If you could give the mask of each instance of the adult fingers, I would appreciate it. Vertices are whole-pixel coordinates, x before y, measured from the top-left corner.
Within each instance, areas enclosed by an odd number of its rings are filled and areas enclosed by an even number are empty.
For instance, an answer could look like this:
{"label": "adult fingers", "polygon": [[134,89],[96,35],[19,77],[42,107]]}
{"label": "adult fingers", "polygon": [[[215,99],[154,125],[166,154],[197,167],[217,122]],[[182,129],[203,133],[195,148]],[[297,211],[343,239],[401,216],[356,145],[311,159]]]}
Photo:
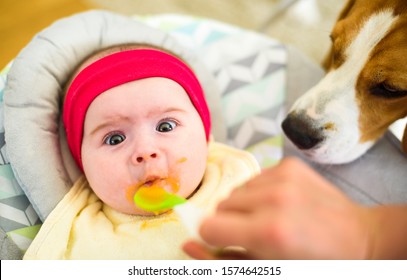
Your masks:
{"label": "adult fingers", "polygon": [[246,252],[246,251],[233,248],[216,249],[210,248],[200,243],[193,241],[187,241],[183,246],[183,251],[193,258],[203,260],[231,260],[252,259]]}
{"label": "adult fingers", "polygon": [[195,259],[204,260],[212,260],[216,259],[216,256],[205,246],[195,241],[188,241],[183,245],[182,250],[186,253],[191,257]]}
{"label": "adult fingers", "polygon": [[218,204],[217,208],[217,212],[228,211],[245,213],[249,213],[253,212],[255,207],[258,207],[261,202],[265,199],[263,191],[253,190],[240,189],[234,191],[225,199]]}
{"label": "adult fingers", "polygon": [[249,234],[248,230],[250,230],[249,224],[250,220],[249,216],[243,213],[235,212],[223,212],[216,215],[206,218],[202,223],[200,229],[200,234],[204,241],[213,246],[217,247],[238,246],[245,247],[248,241]]}

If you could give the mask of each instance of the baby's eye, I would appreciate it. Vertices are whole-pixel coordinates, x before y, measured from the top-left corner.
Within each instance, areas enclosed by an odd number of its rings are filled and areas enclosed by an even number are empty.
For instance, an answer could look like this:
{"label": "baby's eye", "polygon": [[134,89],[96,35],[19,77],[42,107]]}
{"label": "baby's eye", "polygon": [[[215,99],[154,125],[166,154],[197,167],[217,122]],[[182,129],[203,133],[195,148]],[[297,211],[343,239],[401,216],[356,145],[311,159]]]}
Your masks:
{"label": "baby's eye", "polygon": [[168,132],[173,130],[177,125],[178,124],[174,121],[170,120],[164,120],[166,121],[162,121],[157,125],[156,130],[160,132]]}
{"label": "baby's eye", "polygon": [[113,133],[108,135],[107,135],[104,140],[104,144],[111,145],[117,145],[124,141],[126,139],[125,135],[124,135],[120,133]]}

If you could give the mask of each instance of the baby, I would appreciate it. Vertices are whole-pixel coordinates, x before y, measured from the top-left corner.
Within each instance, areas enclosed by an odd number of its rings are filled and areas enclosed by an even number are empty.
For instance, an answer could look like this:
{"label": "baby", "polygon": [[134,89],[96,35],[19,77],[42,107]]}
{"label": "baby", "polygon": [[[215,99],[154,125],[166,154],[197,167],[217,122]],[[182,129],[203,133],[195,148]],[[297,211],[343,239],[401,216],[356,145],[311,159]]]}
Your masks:
{"label": "baby", "polygon": [[[113,208],[126,214],[148,214],[135,205],[132,198],[136,190],[143,185],[159,184],[184,197],[190,196],[201,181],[205,170],[207,155],[207,143],[210,131],[210,115],[200,84],[190,69],[178,59],[161,51],[152,49],[135,49],[112,54],[89,65],[76,76],[67,93],[64,110],[64,119],[69,147],[79,167],[82,168],[93,190],[100,199]],[[107,173],[110,176],[100,176]]]}
{"label": "baby", "polygon": [[140,188],[155,186],[189,199],[193,204],[208,213],[234,188],[259,173],[259,167],[253,156],[249,153],[210,141],[210,114],[200,82],[187,64],[167,51],[150,46],[118,46],[101,51],[85,61],[74,75],[67,90],[63,110],[63,119],[69,148],[75,161],[84,174],[76,183],[45,221],[39,233],[25,254],[24,259],[184,259],[189,257],[181,250],[182,244],[190,237],[174,211],[148,212],[134,203],[133,197]]}

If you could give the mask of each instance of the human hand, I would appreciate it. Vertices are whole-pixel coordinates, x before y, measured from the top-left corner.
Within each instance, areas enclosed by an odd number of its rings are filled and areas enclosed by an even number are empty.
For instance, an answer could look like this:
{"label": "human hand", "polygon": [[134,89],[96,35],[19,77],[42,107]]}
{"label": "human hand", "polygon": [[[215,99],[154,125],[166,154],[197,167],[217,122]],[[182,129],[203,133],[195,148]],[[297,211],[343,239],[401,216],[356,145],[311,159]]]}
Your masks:
{"label": "human hand", "polygon": [[234,259],[238,258],[249,259],[361,259],[368,258],[372,251],[371,223],[367,208],[358,205],[350,200],[333,185],[327,181],[301,161],[293,158],[285,158],[277,166],[263,171],[260,175],[246,183],[246,185],[233,191],[230,197],[220,203],[214,215],[203,221],[200,229],[200,233],[203,240],[210,245],[220,248],[231,246],[240,246],[247,250],[238,252],[214,251],[197,242],[189,241],[184,246],[184,251],[194,258],[203,259]]}

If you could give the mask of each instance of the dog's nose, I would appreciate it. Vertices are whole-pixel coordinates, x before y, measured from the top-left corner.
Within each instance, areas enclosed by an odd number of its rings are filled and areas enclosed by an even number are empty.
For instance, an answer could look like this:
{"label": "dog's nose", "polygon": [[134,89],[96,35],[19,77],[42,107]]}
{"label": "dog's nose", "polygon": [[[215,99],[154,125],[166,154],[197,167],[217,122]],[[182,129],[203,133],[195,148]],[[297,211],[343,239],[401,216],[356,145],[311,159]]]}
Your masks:
{"label": "dog's nose", "polygon": [[312,119],[303,114],[290,113],[282,123],[282,128],[284,132],[291,141],[300,149],[306,150],[310,149],[314,147],[324,139],[321,128],[315,127],[312,123]]}

